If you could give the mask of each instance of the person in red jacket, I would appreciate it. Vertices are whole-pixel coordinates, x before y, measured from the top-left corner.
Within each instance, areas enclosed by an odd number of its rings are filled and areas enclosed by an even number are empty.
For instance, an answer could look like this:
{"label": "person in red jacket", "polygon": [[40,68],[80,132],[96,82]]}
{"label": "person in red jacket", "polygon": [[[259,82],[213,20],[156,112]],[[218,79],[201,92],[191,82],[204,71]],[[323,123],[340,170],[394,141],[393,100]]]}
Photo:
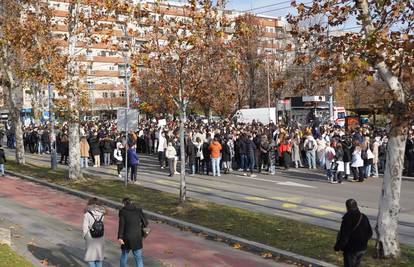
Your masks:
{"label": "person in red jacket", "polygon": [[279,146],[279,154],[280,154],[283,161],[283,166],[284,164],[285,169],[289,169],[289,168],[291,161],[291,143],[289,138],[287,138],[282,140]]}
{"label": "person in red jacket", "polygon": [[221,153],[222,147],[217,137],[216,136],[211,144],[210,143],[209,149],[211,153],[211,157],[213,173],[213,176],[221,176],[220,173],[220,167]]}

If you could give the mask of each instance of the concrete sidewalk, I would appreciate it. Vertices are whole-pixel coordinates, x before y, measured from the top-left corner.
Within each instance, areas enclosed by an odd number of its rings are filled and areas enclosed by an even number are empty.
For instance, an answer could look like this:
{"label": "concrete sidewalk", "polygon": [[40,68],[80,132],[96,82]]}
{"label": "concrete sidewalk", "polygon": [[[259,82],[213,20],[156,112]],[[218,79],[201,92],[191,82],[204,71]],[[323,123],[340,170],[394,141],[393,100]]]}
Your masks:
{"label": "concrete sidewalk", "polygon": [[[57,266],[85,266],[83,259],[84,242],[81,236],[80,228],[83,216],[83,209],[86,205],[85,200],[36,184],[12,177],[7,176],[0,179],[0,227],[10,228],[12,232],[12,241],[17,251],[38,266],[42,266],[42,262]],[[151,223],[152,232],[144,244],[145,266],[236,266],[241,267],[246,266],[291,266],[287,264],[264,259],[253,254],[232,248],[222,243],[207,240],[188,232],[183,232],[167,225]],[[116,210],[110,209],[105,219],[106,239],[106,255],[105,266],[117,266],[120,252],[118,247],[115,243],[118,219]]]}

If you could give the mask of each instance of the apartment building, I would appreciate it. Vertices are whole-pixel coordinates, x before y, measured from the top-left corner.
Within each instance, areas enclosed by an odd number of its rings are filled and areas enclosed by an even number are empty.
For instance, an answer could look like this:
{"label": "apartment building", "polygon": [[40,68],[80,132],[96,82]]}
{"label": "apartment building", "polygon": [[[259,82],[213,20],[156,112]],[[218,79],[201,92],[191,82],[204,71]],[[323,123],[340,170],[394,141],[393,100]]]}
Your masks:
{"label": "apartment building", "polygon": [[[115,113],[117,109],[124,107],[126,103],[125,79],[127,62],[127,56],[121,51],[114,51],[108,44],[108,42],[102,42],[98,36],[97,41],[87,46],[84,42],[79,42],[76,47],[79,62],[86,70],[86,74],[82,79],[82,83],[88,91],[90,105],[87,109],[96,113]],[[286,43],[288,39],[286,30],[287,24],[286,20],[280,17],[260,16],[256,16],[264,31],[262,39],[262,47],[259,48],[259,53],[263,53],[272,54],[276,60],[278,55],[286,57]],[[57,23],[54,32],[55,38],[60,39],[60,43],[64,52],[67,48],[67,43],[64,39],[65,34],[67,34],[67,27],[65,24],[65,20],[68,15],[68,1],[62,0],[47,1],[54,10],[54,19]],[[162,10],[166,17],[185,17],[183,10],[183,3],[166,1]],[[113,28],[110,38],[109,43],[120,43],[125,42],[125,33],[122,27],[116,24],[115,20],[108,20],[107,23],[114,23]],[[144,28],[139,28],[134,31],[134,36],[128,36],[128,41],[138,46],[146,41]],[[222,12],[231,19],[244,14],[242,12],[226,10]],[[26,94],[24,104],[24,108],[30,108],[31,96]],[[130,97],[132,105],[137,100],[132,92]],[[55,92],[53,97],[59,97]],[[43,95],[48,95],[46,90]],[[152,1],[145,1],[150,4]]]}

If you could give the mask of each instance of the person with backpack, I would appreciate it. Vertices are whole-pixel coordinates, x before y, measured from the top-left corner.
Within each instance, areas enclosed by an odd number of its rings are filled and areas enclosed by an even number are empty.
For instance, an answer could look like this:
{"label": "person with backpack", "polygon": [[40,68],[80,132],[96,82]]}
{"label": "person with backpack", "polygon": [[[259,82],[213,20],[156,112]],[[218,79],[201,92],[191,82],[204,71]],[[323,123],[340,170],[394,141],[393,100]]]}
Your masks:
{"label": "person with backpack", "polygon": [[103,262],[104,258],[104,248],[105,244],[104,233],[104,216],[106,213],[106,209],[101,205],[100,201],[96,198],[91,198],[88,202],[85,210],[83,222],[83,237],[86,242],[86,249],[84,259],[89,265],[89,267],[102,267]]}
{"label": "person with backpack", "polygon": [[368,217],[359,210],[357,203],[354,199],[348,199],[346,202],[347,213],[343,216],[339,233],[338,231],[337,240],[333,250],[338,251],[343,251],[343,255],[344,267],[358,267],[360,264],[363,256],[367,249],[367,245],[373,234],[371,226]]}
{"label": "person with backpack", "polygon": [[129,198],[122,199],[123,207],[119,212],[118,242],[120,243],[122,251],[120,261],[120,267],[126,267],[127,265],[128,255],[131,250],[134,257],[136,267],[143,267],[142,251],[143,245],[143,238],[149,234],[148,226],[149,224],[141,208],[137,207],[133,204]]}
{"label": "person with backpack", "polygon": [[304,148],[306,152],[306,155],[309,169],[316,169],[316,153],[317,143],[316,141],[310,132],[309,132],[304,142]]}

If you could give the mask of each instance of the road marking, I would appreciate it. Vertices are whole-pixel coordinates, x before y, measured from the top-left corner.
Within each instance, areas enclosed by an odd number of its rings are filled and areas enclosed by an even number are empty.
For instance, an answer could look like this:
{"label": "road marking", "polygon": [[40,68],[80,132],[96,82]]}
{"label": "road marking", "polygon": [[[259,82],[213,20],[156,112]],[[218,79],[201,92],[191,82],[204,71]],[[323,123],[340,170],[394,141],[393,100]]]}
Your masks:
{"label": "road marking", "polygon": [[259,197],[251,196],[247,196],[249,197],[245,197],[245,199],[255,201],[266,201],[267,199]]}
{"label": "road marking", "polygon": [[306,208],[302,209],[302,211],[309,212],[319,216],[323,216],[331,214],[332,212],[327,211],[315,208]]}
{"label": "road marking", "polygon": [[302,202],[303,198],[301,197],[271,197],[271,199],[280,201],[284,201],[296,203],[298,204]]}
{"label": "road marking", "polygon": [[300,187],[311,188],[315,188],[317,187],[307,185],[294,182],[286,181],[288,182],[279,182],[276,184],[281,185],[291,186]]}
{"label": "road marking", "polygon": [[328,205],[321,205],[318,207],[325,209],[336,211],[342,212],[346,212],[346,210],[343,206],[339,206],[331,204],[326,204]]}
{"label": "road marking", "polygon": [[312,188],[316,188],[317,187],[307,185],[294,182],[286,181],[288,182],[282,182],[271,180],[260,178],[253,177],[249,177],[238,175],[237,176],[237,177],[246,179],[251,180],[263,181],[266,182],[275,183],[279,185],[295,186],[298,187]]}
{"label": "road marking", "polygon": [[283,203],[282,206],[284,208],[297,208],[298,206],[299,205],[288,203]]}

